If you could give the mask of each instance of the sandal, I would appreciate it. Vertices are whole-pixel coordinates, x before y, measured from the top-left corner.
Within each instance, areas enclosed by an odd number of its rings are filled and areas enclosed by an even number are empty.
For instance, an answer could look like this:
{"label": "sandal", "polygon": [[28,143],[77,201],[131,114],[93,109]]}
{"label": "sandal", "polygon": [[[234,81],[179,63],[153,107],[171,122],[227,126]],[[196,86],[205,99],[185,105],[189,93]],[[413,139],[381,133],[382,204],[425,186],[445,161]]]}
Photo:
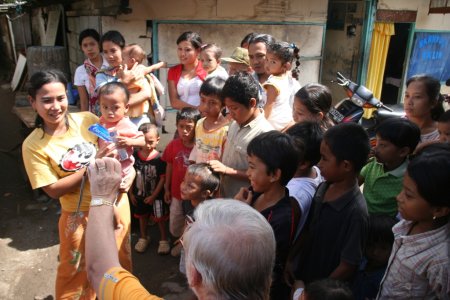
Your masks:
{"label": "sandal", "polygon": [[169,254],[170,250],[170,246],[168,241],[164,240],[160,240],[162,241],[159,241],[159,245],[157,253],[160,255],[164,255]]}
{"label": "sandal", "polygon": [[146,238],[148,239],[143,238],[139,238],[138,242],[135,245],[135,251],[141,253],[145,252],[147,248],[150,241],[149,237]]}

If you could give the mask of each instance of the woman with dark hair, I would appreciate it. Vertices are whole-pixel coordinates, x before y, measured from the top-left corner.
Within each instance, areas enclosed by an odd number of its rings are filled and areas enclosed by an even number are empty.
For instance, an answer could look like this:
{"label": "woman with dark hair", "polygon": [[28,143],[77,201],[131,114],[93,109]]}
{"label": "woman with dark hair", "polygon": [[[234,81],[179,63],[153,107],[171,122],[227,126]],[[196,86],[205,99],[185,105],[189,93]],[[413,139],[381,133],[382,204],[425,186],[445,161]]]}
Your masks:
{"label": "woman with dark hair", "polygon": [[[91,125],[98,122],[98,118],[90,112],[68,113],[68,101],[66,93],[67,80],[60,71],[50,70],[35,73],[30,77],[29,97],[32,107],[37,113],[36,128],[24,141],[22,147],[23,159],[27,173],[33,189],[42,188],[52,199],[59,199],[62,208],[58,226],[60,244],[55,299],[95,299],[95,294],[87,279],[84,251],[84,234],[87,222],[90,203],[89,183],[85,182],[86,168],[90,161],[96,157],[96,151],[97,137],[88,130]],[[121,259],[127,267],[131,269],[131,260],[127,247],[129,241],[126,233],[116,237]],[[127,233],[130,221],[128,200],[122,192],[117,198],[125,198],[118,210],[121,217],[120,223]]]}
{"label": "woman with dark hair", "polygon": [[436,121],[439,119],[440,115],[444,113],[443,102],[444,98],[440,93],[441,86],[439,80],[430,76],[423,74],[419,75],[416,75],[407,80],[406,86],[407,86],[404,99],[404,108],[407,118],[418,126],[421,131],[421,143],[439,139],[439,134]]}
{"label": "woman with dark hair", "polygon": [[78,92],[80,96],[80,107],[81,111],[89,111],[97,115],[99,114],[99,110],[97,101],[98,97],[95,89],[96,87],[96,82],[95,78],[97,71],[108,68],[110,66],[100,53],[100,34],[94,29],[84,29],[79,36],[79,45],[86,58],[82,65],[81,65],[76,69],[74,77],[74,85],[77,86]]}
{"label": "woman with dark hair", "polygon": [[185,107],[191,107],[195,108],[199,106],[200,102],[200,97],[199,95],[200,87],[208,74],[203,68],[201,63],[198,58],[201,50],[202,40],[198,33],[188,31],[180,35],[177,40],[177,53],[180,63],[180,64],[170,68],[168,74],[168,89],[170,102],[172,107],[179,110]]}

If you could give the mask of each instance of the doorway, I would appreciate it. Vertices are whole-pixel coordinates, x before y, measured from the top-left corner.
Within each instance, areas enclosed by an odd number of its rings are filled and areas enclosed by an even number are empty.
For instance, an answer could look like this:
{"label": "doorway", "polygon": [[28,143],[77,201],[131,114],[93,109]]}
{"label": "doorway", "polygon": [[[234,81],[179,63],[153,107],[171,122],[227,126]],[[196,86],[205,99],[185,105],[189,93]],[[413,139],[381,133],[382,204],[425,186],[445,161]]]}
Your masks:
{"label": "doorway", "polygon": [[399,103],[402,95],[400,95],[402,88],[402,80],[405,73],[407,48],[409,36],[412,29],[412,23],[395,23],[395,35],[391,36],[388,53],[387,55],[381,97],[381,101],[385,104],[395,104]]}

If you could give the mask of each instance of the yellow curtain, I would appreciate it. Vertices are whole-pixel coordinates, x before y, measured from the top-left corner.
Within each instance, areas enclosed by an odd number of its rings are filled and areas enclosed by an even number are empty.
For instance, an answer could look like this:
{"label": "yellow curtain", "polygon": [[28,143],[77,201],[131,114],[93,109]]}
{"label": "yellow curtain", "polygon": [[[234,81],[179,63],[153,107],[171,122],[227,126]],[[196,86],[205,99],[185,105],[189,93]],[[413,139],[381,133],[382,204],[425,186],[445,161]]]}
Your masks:
{"label": "yellow curtain", "polygon": [[394,24],[390,23],[376,22],[374,28],[372,36],[372,41],[369,60],[367,79],[366,85],[369,89],[373,91],[375,97],[380,99],[382,90],[384,71],[385,71],[386,59],[389,47],[391,36],[395,34]]}

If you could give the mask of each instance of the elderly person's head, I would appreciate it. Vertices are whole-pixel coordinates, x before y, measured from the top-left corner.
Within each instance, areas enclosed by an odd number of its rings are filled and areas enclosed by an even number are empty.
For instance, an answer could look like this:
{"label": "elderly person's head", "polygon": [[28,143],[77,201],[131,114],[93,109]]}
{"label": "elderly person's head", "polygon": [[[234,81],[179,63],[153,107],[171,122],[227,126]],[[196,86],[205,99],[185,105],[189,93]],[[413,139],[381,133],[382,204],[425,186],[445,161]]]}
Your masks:
{"label": "elderly person's head", "polygon": [[246,204],[235,200],[212,200],[203,203],[197,207],[194,216],[194,222],[188,226],[183,237],[186,257],[186,268],[189,285],[200,299],[206,296],[216,299],[268,299],[275,254],[275,240],[272,228],[261,214]]}

